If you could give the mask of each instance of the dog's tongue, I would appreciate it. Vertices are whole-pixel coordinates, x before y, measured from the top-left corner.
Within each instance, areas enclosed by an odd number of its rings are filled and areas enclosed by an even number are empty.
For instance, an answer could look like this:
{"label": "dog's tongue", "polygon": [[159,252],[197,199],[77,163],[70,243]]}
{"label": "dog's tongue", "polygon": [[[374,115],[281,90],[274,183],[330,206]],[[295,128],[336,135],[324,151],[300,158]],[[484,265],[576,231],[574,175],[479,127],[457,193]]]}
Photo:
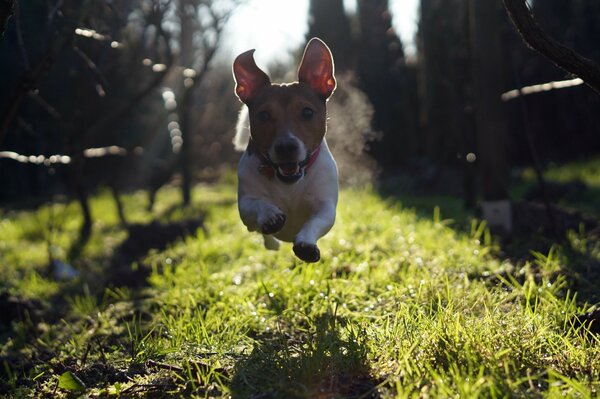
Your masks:
{"label": "dog's tongue", "polygon": [[285,176],[289,176],[294,175],[298,173],[300,168],[298,164],[299,163],[282,163],[284,164],[279,164],[278,167],[280,174],[284,175]]}

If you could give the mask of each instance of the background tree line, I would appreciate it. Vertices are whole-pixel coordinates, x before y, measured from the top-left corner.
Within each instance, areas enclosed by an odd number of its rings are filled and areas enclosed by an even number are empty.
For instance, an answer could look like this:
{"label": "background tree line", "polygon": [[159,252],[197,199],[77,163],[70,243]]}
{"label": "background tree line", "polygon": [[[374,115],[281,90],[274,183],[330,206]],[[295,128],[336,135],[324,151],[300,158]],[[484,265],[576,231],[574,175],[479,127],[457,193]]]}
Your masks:
{"label": "background tree line", "polygon": [[[222,30],[239,1],[215,2],[208,0],[142,0],[54,2],[38,1],[18,2],[0,46],[0,128],[0,150],[29,155],[65,154],[71,163],[18,162],[0,157],[0,202],[39,201],[59,193],[77,196],[85,209],[87,193],[102,184],[112,188],[117,200],[120,189],[147,188],[150,197],[169,180],[182,184],[182,200],[189,203],[189,188],[194,178],[211,178],[221,165],[232,165],[238,158],[230,144],[239,104],[233,95],[229,66],[214,57],[222,44]],[[477,166],[467,161],[467,154],[481,155],[486,140],[501,139],[487,147],[506,156],[499,174],[506,174],[509,166],[530,164],[536,153],[543,163],[568,160],[597,154],[600,147],[599,97],[585,85],[520,97],[503,103],[491,114],[480,96],[482,84],[498,94],[519,87],[572,78],[524,46],[499,2],[467,0],[421,0],[416,54],[407,57],[402,41],[393,29],[388,0],[358,0],[355,14],[345,10],[343,0],[310,0],[308,37],[320,36],[332,47],[339,75],[346,76],[347,85],[364,93],[359,106],[374,110],[371,126],[361,126],[352,136],[367,149],[385,176],[416,171],[416,176],[456,174],[465,182],[456,191],[472,190],[476,196]],[[600,60],[600,4],[593,0],[549,0],[532,2],[534,14],[545,30],[557,39],[594,60]],[[270,69],[281,77],[290,66],[273,65]],[[94,148],[109,151],[106,156],[87,151]],[[339,106],[338,114],[354,112]],[[488,34],[498,45],[489,46]]]}

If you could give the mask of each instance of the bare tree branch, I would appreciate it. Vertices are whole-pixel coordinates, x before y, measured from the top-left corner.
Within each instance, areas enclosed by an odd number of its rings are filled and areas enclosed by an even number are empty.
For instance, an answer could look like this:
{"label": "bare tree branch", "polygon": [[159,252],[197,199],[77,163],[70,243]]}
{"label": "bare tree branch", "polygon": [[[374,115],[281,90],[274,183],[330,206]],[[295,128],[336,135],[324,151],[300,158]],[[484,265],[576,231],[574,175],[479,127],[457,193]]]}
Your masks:
{"label": "bare tree branch", "polygon": [[[182,175],[182,195],[184,205],[189,205],[191,196],[192,172],[191,167],[193,156],[192,140],[193,136],[192,128],[194,124],[191,111],[195,90],[203,82],[218,49],[221,44],[223,28],[231,15],[235,6],[241,0],[233,0],[229,2],[229,6],[218,10],[214,2],[203,0],[180,0],[178,14],[181,26],[196,30],[200,35],[201,39],[193,42],[189,42],[189,37],[185,35],[180,35],[182,59],[185,68],[194,70],[193,76],[187,77],[184,81],[183,92],[177,106],[183,142],[181,150],[181,157],[180,164]],[[189,55],[201,60],[196,67],[189,59]],[[193,16],[188,11],[188,7],[192,7],[194,11]]]}
{"label": "bare tree branch", "polygon": [[8,128],[18,112],[23,101],[34,87],[37,81],[52,65],[56,56],[63,50],[73,43],[75,26],[84,18],[88,10],[89,2],[85,0],[74,17],[68,19],[72,21],[78,21],[75,24],[67,22],[60,28],[56,34],[57,38],[51,42],[42,57],[36,63],[32,65],[26,70],[17,83],[13,92],[9,97],[8,106],[0,116],[0,145]]}
{"label": "bare tree branch", "polygon": [[101,96],[104,96],[106,94],[106,90],[108,86],[106,79],[102,73],[98,68],[94,62],[94,61],[89,58],[79,47],[73,46],[74,51],[84,62],[87,68],[89,68],[93,74],[97,82],[102,88]]}
{"label": "bare tree branch", "polygon": [[30,64],[29,59],[24,43],[21,26],[20,19],[20,8],[18,3],[15,3],[15,25],[17,36],[17,43],[25,69],[28,70],[30,69]]}
{"label": "bare tree branch", "polygon": [[0,0],[0,39],[2,39],[8,23],[8,21],[13,14],[15,10],[16,0]]}
{"label": "bare tree branch", "polygon": [[503,0],[505,8],[517,29],[528,46],[546,57],[559,67],[579,77],[589,86],[600,94],[600,66],[594,62],[563,45],[547,35],[540,27],[535,20],[526,0]]}
{"label": "bare tree branch", "polygon": [[40,105],[50,116],[56,120],[61,120],[62,117],[58,111],[41,96],[38,90],[31,90],[28,94],[29,98],[30,98]]}
{"label": "bare tree branch", "polygon": [[48,25],[51,25],[56,15],[62,6],[63,4],[63,0],[58,0],[54,6],[52,8],[48,14],[47,21],[48,21]]}
{"label": "bare tree branch", "polygon": [[[4,136],[27,94],[34,86],[39,77],[43,74],[43,72],[49,69],[58,50],[54,48],[49,48],[46,53],[38,63],[24,74],[19,80],[15,89],[8,102],[8,106],[0,118],[0,144],[2,143]],[[61,48],[65,48],[72,39],[72,36],[66,39]]]}
{"label": "bare tree branch", "polygon": [[156,74],[154,78],[127,101],[122,107],[88,128],[82,134],[83,139],[81,145],[85,147],[85,138],[95,137],[97,132],[112,127],[130,115],[132,110],[136,108],[140,103],[160,85],[172,66],[174,61],[174,57],[169,43],[170,39],[170,35],[162,28],[162,21],[168,9],[167,4],[162,7],[153,7],[150,23],[156,23],[156,33],[154,39],[154,47],[158,48],[161,41],[163,42],[165,50],[165,60],[163,61],[165,68]]}

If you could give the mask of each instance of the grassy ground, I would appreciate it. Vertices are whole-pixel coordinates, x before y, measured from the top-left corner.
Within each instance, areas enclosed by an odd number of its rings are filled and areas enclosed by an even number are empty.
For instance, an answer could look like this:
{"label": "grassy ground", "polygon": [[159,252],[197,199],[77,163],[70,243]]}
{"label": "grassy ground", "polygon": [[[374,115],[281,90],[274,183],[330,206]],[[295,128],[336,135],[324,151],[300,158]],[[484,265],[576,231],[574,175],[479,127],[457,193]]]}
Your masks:
{"label": "grassy ground", "polygon": [[[5,213],[0,222],[0,288],[9,293],[15,307],[26,310],[1,325],[0,390],[10,397],[212,397],[257,398],[554,397],[597,397],[600,393],[600,337],[576,318],[590,309],[591,296],[579,297],[576,290],[586,283],[585,267],[574,274],[574,261],[598,268],[600,246],[575,233],[569,242],[518,264],[505,260],[481,223],[457,223],[444,219],[444,208],[429,213],[402,206],[402,200],[383,199],[370,189],[345,189],[341,195],[336,226],[320,243],[323,261],[309,266],[295,259],[289,244],[277,252],[266,252],[259,236],[248,233],[238,219],[233,182],[216,185],[196,187],[192,208],[184,211],[177,209],[178,194],[172,188],[161,191],[154,216],[143,211],[144,197],[138,193],[127,196],[124,204],[132,222],[147,223],[156,218],[164,222],[203,215],[205,224],[193,234],[136,258],[124,257],[121,244],[128,234],[117,223],[116,213],[107,193],[96,196],[92,204],[96,222],[91,240],[77,259],[67,259],[69,245],[76,239],[79,213],[75,204],[45,206],[35,212]],[[75,280],[54,280],[48,270],[48,256],[73,263],[81,273]],[[124,269],[139,280],[132,284],[111,271]],[[568,255],[580,251],[580,260]]]}
{"label": "grassy ground", "polygon": [[[544,177],[549,185],[548,191],[550,201],[560,205],[579,210],[592,215],[596,217],[600,217],[600,157],[570,163],[563,165],[550,165],[544,172]],[[519,196],[537,186],[534,169],[528,168],[523,171],[520,182],[514,185],[515,196]]]}

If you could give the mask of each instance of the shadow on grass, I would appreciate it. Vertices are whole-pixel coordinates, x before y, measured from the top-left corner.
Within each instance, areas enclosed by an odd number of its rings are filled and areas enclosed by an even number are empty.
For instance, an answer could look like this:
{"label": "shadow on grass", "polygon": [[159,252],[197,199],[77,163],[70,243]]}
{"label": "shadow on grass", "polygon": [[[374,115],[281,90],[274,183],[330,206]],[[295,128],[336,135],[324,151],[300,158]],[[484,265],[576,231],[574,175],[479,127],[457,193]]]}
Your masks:
{"label": "shadow on grass", "polygon": [[236,364],[231,384],[232,395],[233,399],[252,398],[379,398],[376,388],[380,382],[373,378],[367,357],[366,339],[362,334],[359,327],[347,324],[331,313],[326,313],[313,322],[311,328],[298,336],[298,330],[282,331],[259,337],[257,344],[249,355]]}
{"label": "shadow on grass", "polygon": [[[494,240],[499,249],[492,254],[500,260],[509,260],[515,270],[507,270],[518,282],[526,277],[518,271],[527,263],[535,276],[541,278],[546,273],[540,263],[540,259],[549,254],[560,254],[559,267],[553,274],[566,276],[569,290],[577,293],[578,303],[600,304],[600,292],[597,287],[600,286],[600,219],[598,219],[598,201],[600,191],[594,187],[577,188],[570,191],[564,188],[569,185],[555,183],[551,185],[556,193],[550,195],[552,216],[553,220],[549,218],[547,209],[539,200],[532,184],[525,186],[522,182],[513,205],[513,215],[515,230],[511,235],[502,237],[496,236]],[[476,210],[466,210],[463,205],[464,201],[459,195],[453,195],[447,188],[441,191],[446,195],[436,195],[431,192],[414,193],[407,189],[411,187],[401,178],[389,178],[383,180],[378,189],[380,196],[389,201],[396,201],[406,208],[413,208],[419,218],[431,219],[435,208],[438,208],[442,219],[450,219],[454,222],[448,225],[458,234],[468,234],[472,220],[481,218]],[[471,275],[471,278],[489,280],[492,285],[495,280],[487,276]],[[455,179],[454,184],[446,183],[446,185],[457,186],[460,182]],[[519,200],[520,196],[527,200]],[[516,181],[511,185],[518,185]]]}
{"label": "shadow on grass", "polygon": [[198,218],[175,221],[164,223],[153,221],[147,224],[131,224],[128,228],[128,236],[115,251],[110,263],[110,268],[104,272],[108,277],[107,285],[135,287],[141,287],[147,285],[147,279],[150,274],[150,268],[141,261],[151,250],[162,251],[178,240],[194,234],[200,228],[204,229],[204,216]]}
{"label": "shadow on grass", "polygon": [[[419,218],[431,219],[436,208],[438,208],[443,219],[451,219],[455,222],[453,226],[464,230],[468,229],[469,219],[476,216],[476,209],[465,209],[464,205],[464,201],[461,197],[460,188],[453,190],[446,187],[436,191],[437,185],[425,189],[422,184],[416,182],[401,174],[399,176],[391,177],[389,176],[382,178],[377,187],[377,191],[380,197],[386,200],[399,202],[403,208],[413,209]],[[461,182],[454,177],[452,183],[445,183],[452,186],[461,184]]]}
{"label": "shadow on grass", "polygon": [[[189,215],[195,215],[199,212],[202,217],[204,217],[206,212],[201,210],[195,209],[192,207],[186,207],[179,204],[174,204],[157,213],[156,220],[164,221],[169,221],[175,219],[188,218],[192,217]],[[234,199],[218,199],[220,200],[210,201],[210,206],[230,206],[235,204],[238,202]]]}
{"label": "shadow on grass", "polygon": [[[128,340],[126,332],[103,332],[96,317],[89,316],[84,321],[69,315],[76,303],[81,308],[95,313],[97,305],[106,299],[106,288],[127,288],[128,299],[124,301],[118,300],[103,310],[104,315],[114,320],[118,324],[137,323],[142,324],[151,318],[151,313],[159,310],[148,305],[142,289],[147,286],[151,268],[143,263],[144,257],[152,250],[161,250],[204,227],[204,217],[162,223],[155,221],[145,224],[130,224],[127,238],[116,247],[111,257],[106,259],[102,257],[86,259],[78,277],[61,282],[60,290],[44,302],[0,293],[0,348],[11,340],[13,350],[0,354],[0,394],[22,387],[29,387],[33,385],[28,373],[35,367],[45,367],[51,370],[38,380],[40,384],[66,371],[76,372],[89,387],[107,383],[124,382],[143,371],[121,370],[106,359],[104,348],[124,347],[123,342]],[[44,326],[60,323],[64,318],[80,329],[81,323],[95,336],[89,340],[83,354],[78,352],[65,355],[57,347],[35,344],[37,338],[46,331]],[[63,334],[72,333],[70,329],[55,332],[58,341],[69,338]],[[19,374],[11,374],[3,364],[10,364],[13,370],[19,370]],[[97,231],[93,234],[110,234],[114,232],[109,229]],[[24,357],[20,351],[26,347],[28,356]],[[130,355],[133,359],[136,354],[132,347]],[[12,378],[11,384],[4,383]]]}

